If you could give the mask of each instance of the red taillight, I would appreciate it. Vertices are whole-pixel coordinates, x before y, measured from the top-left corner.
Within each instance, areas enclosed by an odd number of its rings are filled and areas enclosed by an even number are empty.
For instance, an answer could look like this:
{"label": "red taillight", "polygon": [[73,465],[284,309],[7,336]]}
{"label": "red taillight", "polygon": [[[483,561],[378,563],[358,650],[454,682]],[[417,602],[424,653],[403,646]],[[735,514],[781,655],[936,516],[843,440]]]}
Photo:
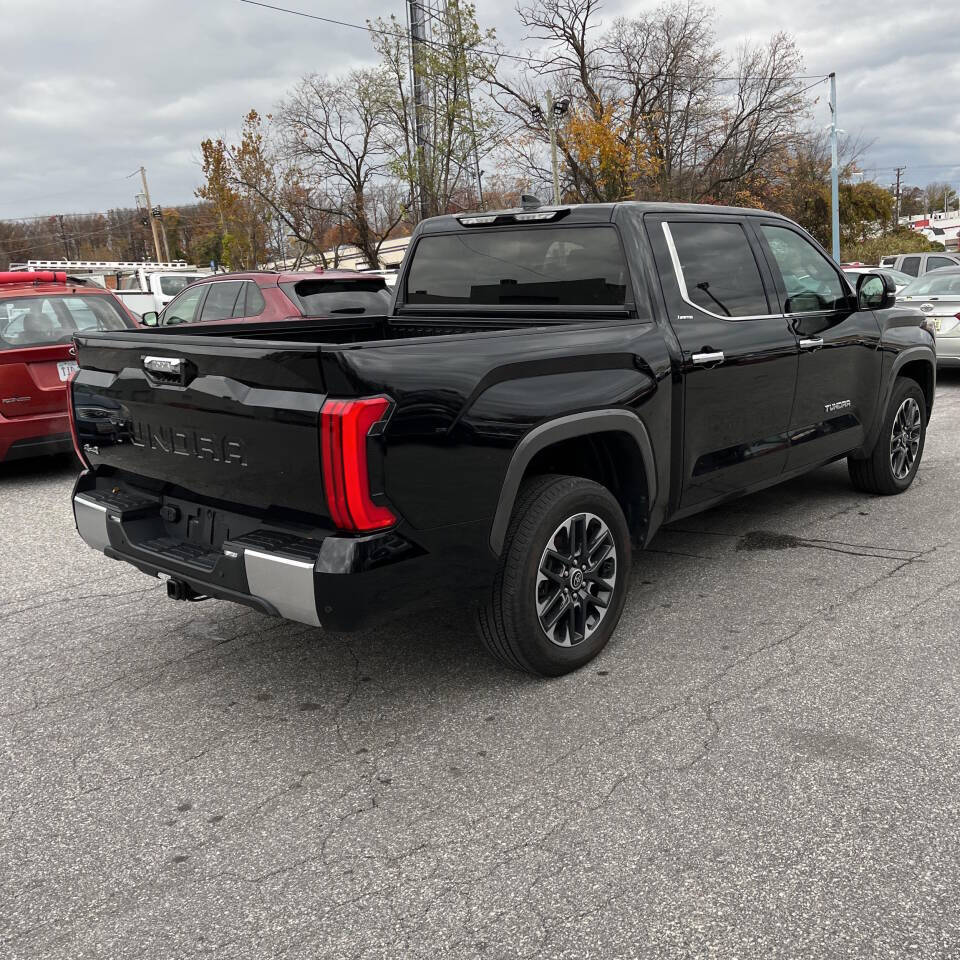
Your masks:
{"label": "red taillight", "polygon": [[390,402],[385,396],[355,400],[327,400],[321,410],[320,421],[322,444],[324,487],[332,521],[338,529],[360,531],[380,529],[394,524],[397,518],[388,508],[374,503],[370,495],[367,455],[367,438],[374,424],[380,420],[389,408]]}
{"label": "red taillight", "polygon": [[70,428],[74,448],[76,455],[85,469],[90,469],[91,466],[82,451],[78,431],[74,409],[73,386],[74,381],[80,371],[77,368],[69,377],[66,384],[67,404]]}

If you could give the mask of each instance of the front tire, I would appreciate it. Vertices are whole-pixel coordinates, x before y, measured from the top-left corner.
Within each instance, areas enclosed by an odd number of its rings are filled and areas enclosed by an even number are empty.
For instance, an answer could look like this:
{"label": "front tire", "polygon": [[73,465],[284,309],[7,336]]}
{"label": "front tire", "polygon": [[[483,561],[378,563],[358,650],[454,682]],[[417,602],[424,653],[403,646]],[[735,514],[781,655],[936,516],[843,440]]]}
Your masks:
{"label": "front tire", "polygon": [[921,460],[924,446],[927,421],[926,401],[922,390],[916,382],[907,378],[900,378],[895,383],[878,438],[870,455],[863,459],[848,458],[848,469],[852,484],[857,489],[871,494],[890,495],[902,493],[912,484]]}
{"label": "front tire", "polygon": [[479,606],[478,624],[482,641],[491,654],[513,668],[544,676],[559,676],[585,665],[603,649],[620,620],[627,592],[631,558],[629,530],[621,507],[606,487],[584,478],[549,475],[532,478],[522,483],[506,536],[500,566],[489,598]]}

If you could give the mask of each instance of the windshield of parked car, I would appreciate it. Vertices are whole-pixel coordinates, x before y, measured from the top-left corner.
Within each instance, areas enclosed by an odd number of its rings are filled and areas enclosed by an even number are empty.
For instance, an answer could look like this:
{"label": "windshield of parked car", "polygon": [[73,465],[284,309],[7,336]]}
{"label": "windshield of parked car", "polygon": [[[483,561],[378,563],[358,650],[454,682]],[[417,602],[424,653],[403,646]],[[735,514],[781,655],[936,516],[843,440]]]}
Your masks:
{"label": "windshield of parked car", "polygon": [[174,275],[172,276],[162,276],[159,282],[162,295],[167,296],[174,296],[181,292],[187,285],[197,280],[201,279],[201,275]]}
{"label": "windshield of parked car", "polygon": [[900,297],[917,296],[943,296],[960,297],[960,272],[939,274],[935,273],[926,275],[919,279],[915,279],[900,291]]}
{"label": "windshield of parked car", "polygon": [[71,294],[6,298],[0,300],[0,350],[21,348],[68,342],[76,332],[121,330],[134,326],[133,322],[125,315],[112,296]]}
{"label": "windshield of parked car", "polygon": [[344,315],[361,315],[365,314],[384,315],[389,311],[390,296],[383,278],[372,277],[361,279],[310,278],[294,282],[285,282],[281,284],[282,289],[301,310],[304,315],[310,317],[324,317]]}
{"label": "windshield of parked car", "polygon": [[618,235],[614,227],[555,227],[537,227],[468,230],[458,234],[421,237],[416,246],[406,282],[406,303],[413,304],[605,306],[622,305],[627,301],[628,272]]}

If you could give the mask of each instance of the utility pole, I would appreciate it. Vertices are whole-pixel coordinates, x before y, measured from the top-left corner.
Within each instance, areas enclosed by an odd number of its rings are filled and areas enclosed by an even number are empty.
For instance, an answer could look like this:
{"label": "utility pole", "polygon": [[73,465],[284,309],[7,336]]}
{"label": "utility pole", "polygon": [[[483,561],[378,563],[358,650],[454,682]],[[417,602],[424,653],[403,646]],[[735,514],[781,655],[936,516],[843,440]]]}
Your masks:
{"label": "utility pole", "polygon": [[[472,141],[472,148],[475,174],[477,183],[479,209],[484,209],[482,178],[483,172],[480,168],[478,147],[471,93],[470,70],[463,34],[462,17],[459,3],[455,6],[457,45],[456,56],[458,65],[462,66],[467,108]],[[449,5],[447,11],[449,18]]]}
{"label": "utility pole", "polygon": [[146,205],[151,227],[154,244],[156,259],[159,262],[161,258],[160,244],[156,222],[156,218],[152,216],[152,208],[145,169],[142,165],[139,169],[141,175]]}
{"label": "utility pole", "polygon": [[70,260],[70,252],[69,245],[64,225],[64,216],[60,213],[57,218],[59,224],[61,239],[64,245],[65,255],[65,260]]}
{"label": "utility pole", "polygon": [[158,222],[161,235],[164,253],[166,262],[170,262],[170,256],[167,236],[163,219],[161,206],[157,205],[156,207],[152,208],[151,213],[152,218]]}
{"label": "utility pole", "polygon": [[831,150],[831,218],[832,256],[836,262],[840,263],[839,195],[838,186],[839,173],[837,137],[838,133],[837,118],[836,73],[830,72],[830,101],[831,121],[830,128]]}
{"label": "utility pole", "polygon": [[901,177],[906,168],[901,166],[895,168],[896,176],[895,199],[895,217],[894,228],[899,227],[901,212]]}
{"label": "utility pole", "polygon": [[428,101],[423,66],[423,50],[426,40],[425,12],[422,0],[408,0],[408,13],[411,43],[411,63],[414,98],[415,138],[417,150],[417,168],[420,198],[419,203],[421,220],[431,215],[428,185],[428,173],[427,154],[429,146],[427,135],[427,121]]}

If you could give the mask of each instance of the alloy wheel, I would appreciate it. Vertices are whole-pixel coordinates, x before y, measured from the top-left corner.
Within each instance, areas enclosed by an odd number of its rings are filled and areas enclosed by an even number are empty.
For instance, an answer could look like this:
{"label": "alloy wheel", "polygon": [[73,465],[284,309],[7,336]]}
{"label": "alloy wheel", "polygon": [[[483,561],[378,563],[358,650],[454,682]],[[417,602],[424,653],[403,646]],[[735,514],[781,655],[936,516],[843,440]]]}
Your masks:
{"label": "alloy wheel", "polygon": [[904,480],[911,472],[919,451],[922,429],[921,411],[918,402],[912,397],[907,397],[901,404],[894,419],[891,433],[890,462],[892,473],[897,480]]}
{"label": "alloy wheel", "polygon": [[613,534],[605,521],[593,513],[578,513],[564,520],[549,538],[540,560],[535,589],[535,604],[540,625],[550,642],[562,647],[572,647],[590,638],[603,620],[614,594],[617,576],[617,554]]}

